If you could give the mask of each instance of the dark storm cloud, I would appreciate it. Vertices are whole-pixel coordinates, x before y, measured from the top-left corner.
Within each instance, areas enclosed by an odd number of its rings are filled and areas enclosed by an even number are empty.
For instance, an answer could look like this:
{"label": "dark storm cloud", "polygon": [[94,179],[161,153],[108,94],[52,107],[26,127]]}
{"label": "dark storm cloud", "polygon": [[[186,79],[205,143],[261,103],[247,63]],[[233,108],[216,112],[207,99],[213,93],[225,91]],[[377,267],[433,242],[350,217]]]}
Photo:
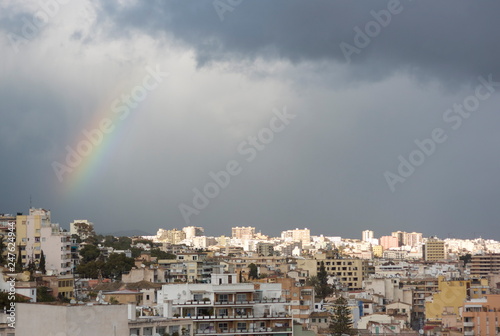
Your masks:
{"label": "dark storm cloud", "polygon": [[[386,10],[390,1],[271,1],[245,0],[220,18],[211,1],[123,1],[121,6],[106,0],[85,15],[68,5],[15,55],[4,33],[22,33],[24,10],[6,10],[0,13],[0,35],[5,61],[0,69],[0,155],[5,162],[0,168],[2,193],[0,212],[27,211],[30,193],[35,207],[52,208],[54,221],[66,226],[77,217],[95,221],[99,233],[138,228],[154,233],[158,229],[185,226],[178,205],[191,202],[194,188],[201,188],[210,181],[209,172],[223,169],[230,159],[245,163],[236,146],[268,124],[274,108],[286,108],[298,117],[265,148],[191,223],[205,227],[208,235],[230,234],[230,226],[251,225],[266,234],[278,235],[282,230],[307,226],[315,234],[358,237],[363,229],[373,229],[377,237],[396,230],[421,231],[427,236],[432,234],[470,237],[473,231],[498,239],[500,169],[498,92],[489,97],[455,132],[443,120],[443,112],[473,93],[479,75],[500,81],[497,40],[499,3],[454,1],[430,2],[402,1],[400,14],[392,15],[391,22],[347,63],[339,44],[343,42],[354,45],[355,28],[375,20],[370,12]],[[67,146],[73,146],[82,136],[82,130],[93,126],[107,112],[112,113],[111,102],[141,83],[146,66],[157,66],[171,74],[109,137],[110,145],[97,148],[101,152],[78,185],[63,189],[50,164],[65,160]],[[393,194],[382,174],[386,171],[396,172],[399,154],[406,157],[415,149],[414,139],[425,139],[436,126],[445,129],[449,137]],[[94,9],[99,13],[94,22]]]}
{"label": "dark storm cloud", "polygon": [[[199,63],[260,57],[289,59],[294,62],[328,60],[346,64],[346,58],[340,47],[342,41],[356,47],[354,39],[356,34],[353,28],[357,26],[364,32],[367,22],[375,21],[372,11],[380,12],[400,1],[370,1],[358,2],[336,1],[293,1],[289,0],[267,1],[260,0],[244,1],[224,13],[225,20],[221,21],[214,7],[215,0],[188,2],[179,0],[164,2],[142,2],[119,8],[109,2],[103,2],[101,16],[114,24],[114,34],[128,34],[137,29],[154,36],[171,35],[196,50]],[[478,3],[451,0],[438,2],[422,1],[401,1],[388,23],[357,53],[351,55],[353,75],[365,78],[381,78],[401,69],[424,79],[435,77],[456,85],[456,80],[474,80],[478,74],[500,73],[497,58],[500,53],[500,46],[494,39],[495,32],[500,31],[500,21],[496,18],[500,8],[500,3],[492,1]]]}

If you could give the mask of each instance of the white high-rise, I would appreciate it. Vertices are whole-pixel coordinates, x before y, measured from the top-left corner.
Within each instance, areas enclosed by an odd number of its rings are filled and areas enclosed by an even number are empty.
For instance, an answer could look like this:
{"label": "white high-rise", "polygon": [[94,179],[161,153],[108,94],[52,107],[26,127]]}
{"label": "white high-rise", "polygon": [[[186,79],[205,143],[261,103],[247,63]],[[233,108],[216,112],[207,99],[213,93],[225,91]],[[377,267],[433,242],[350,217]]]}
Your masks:
{"label": "white high-rise", "polygon": [[373,238],[374,234],[375,233],[371,230],[364,230],[362,233],[362,241],[369,242],[371,242]]}

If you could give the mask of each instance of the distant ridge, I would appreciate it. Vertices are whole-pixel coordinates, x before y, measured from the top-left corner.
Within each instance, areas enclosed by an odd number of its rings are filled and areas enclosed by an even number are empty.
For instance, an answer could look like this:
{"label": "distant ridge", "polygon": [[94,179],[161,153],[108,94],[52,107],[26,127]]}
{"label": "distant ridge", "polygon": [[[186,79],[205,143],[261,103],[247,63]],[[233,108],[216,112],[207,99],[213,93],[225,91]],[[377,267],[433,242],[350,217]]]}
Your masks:
{"label": "distant ridge", "polygon": [[116,237],[124,236],[128,237],[137,236],[149,236],[156,235],[141,230],[137,230],[133,229],[134,230],[125,230],[108,233],[102,234],[105,235],[112,235]]}

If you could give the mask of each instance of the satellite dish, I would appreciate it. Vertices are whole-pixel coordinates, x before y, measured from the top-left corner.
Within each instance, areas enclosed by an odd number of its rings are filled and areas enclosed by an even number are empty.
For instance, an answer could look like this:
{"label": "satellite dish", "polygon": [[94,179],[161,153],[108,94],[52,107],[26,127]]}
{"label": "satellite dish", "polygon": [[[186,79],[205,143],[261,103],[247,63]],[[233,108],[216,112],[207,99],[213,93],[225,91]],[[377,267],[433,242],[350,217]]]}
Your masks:
{"label": "satellite dish", "polygon": [[424,334],[424,330],[422,329],[420,329],[419,332],[419,334],[423,335]]}
{"label": "satellite dish", "polygon": [[186,295],[186,291],[184,289],[182,292],[183,295]]}

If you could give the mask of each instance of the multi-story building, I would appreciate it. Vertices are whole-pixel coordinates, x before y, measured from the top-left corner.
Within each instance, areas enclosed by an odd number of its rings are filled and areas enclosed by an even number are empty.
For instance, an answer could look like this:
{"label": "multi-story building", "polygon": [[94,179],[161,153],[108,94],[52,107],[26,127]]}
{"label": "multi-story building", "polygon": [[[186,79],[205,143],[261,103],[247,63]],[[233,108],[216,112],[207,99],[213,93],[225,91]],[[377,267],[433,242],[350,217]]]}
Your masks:
{"label": "multi-story building", "polygon": [[382,257],[384,250],[382,245],[375,245],[371,247],[373,248],[372,249],[373,257],[378,258]]}
{"label": "multi-story building", "polygon": [[385,250],[392,249],[390,248],[395,248],[399,247],[399,245],[398,238],[394,236],[382,236],[380,239],[380,244],[383,248]]}
{"label": "multi-story building", "polygon": [[269,274],[273,273],[286,274],[290,269],[290,258],[285,256],[270,256],[266,257],[262,256],[263,257],[238,257],[228,258],[224,260],[228,265],[230,271],[240,274],[243,278],[247,278],[249,273],[249,265],[253,263],[257,268],[259,274]]}
{"label": "multi-story building", "polygon": [[70,234],[73,235],[78,235],[81,240],[85,240],[89,237],[96,234],[95,233],[94,228],[94,224],[84,219],[80,219],[78,220],[74,220],[74,221],[70,223]]}
{"label": "multi-story building", "polygon": [[458,317],[459,313],[459,308],[462,307],[464,301],[467,297],[470,286],[470,281],[461,279],[446,281],[442,275],[438,279],[438,289],[437,293],[432,294],[432,298],[425,301],[425,309],[426,319],[429,321],[440,321],[445,313],[449,315],[452,314]]}
{"label": "multi-story building", "polygon": [[412,232],[410,233],[402,231],[397,231],[391,233],[392,236],[397,238],[399,246],[406,246],[417,247],[421,245],[423,240],[422,235],[422,233]]}
{"label": "multi-story building", "polygon": [[471,275],[483,276],[487,276],[492,273],[496,273],[500,272],[500,253],[489,253],[491,254],[477,255],[473,255],[471,261],[468,266],[470,270]]}
{"label": "multi-story building", "polygon": [[160,242],[174,244],[178,244],[182,241],[186,239],[186,233],[182,230],[175,229],[169,230],[165,230],[160,228],[157,232],[156,239]]}
{"label": "multi-story building", "polygon": [[251,227],[249,226],[247,227],[232,227],[232,238],[237,239],[246,240],[253,239],[255,235],[255,227]]}
{"label": "multi-story building", "polygon": [[256,248],[256,253],[260,256],[273,256],[274,254],[274,244],[265,242],[258,242]]}
{"label": "multi-story building", "polygon": [[369,261],[365,259],[336,259],[326,254],[316,254],[314,259],[297,259],[297,268],[307,270],[310,276],[316,276],[322,261],[328,274],[335,277],[343,286],[349,290],[358,290],[362,289],[362,283],[368,276],[371,273],[369,267]]}
{"label": "multi-story building", "polygon": [[419,329],[423,327],[425,318],[426,317],[425,310],[425,304],[426,300],[430,300],[433,294],[438,293],[438,279],[434,277],[430,277],[426,278],[422,278],[414,279],[416,278],[401,279],[401,282],[403,289],[408,289],[412,291],[412,327]]}
{"label": "multi-story building", "polygon": [[281,335],[285,336],[293,334],[292,330],[293,318],[288,314],[287,303],[281,296],[283,287],[278,283],[238,283],[236,274],[227,274],[212,274],[212,284],[180,284],[164,285],[158,295],[158,302],[163,305],[163,317],[185,319],[193,322],[193,335]]}
{"label": "multi-story building", "polygon": [[462,316],[463,320],[463,335],[468,336],[481,336],[498,335],[500,331],[500,327],[499,323],[500,319],[500,295],[486,295],[486,297],[481,299],[473,299],[464,303]]}
{"label": "multi-story building", "polygon": [[64,274],[71,273],[72,267],[70,233],[62,230],[58,224],[51,223],[51,214],[49,210],[31,208],[28,215],[18,215],[16,219],[17,224],[16,231],[16,243],[21,253],[21,259],[25,267],[31,260],[38,266],[41,256],[42,249],[46,260],[46,269],[48,273],[57,274]]}
{"label": "multi-story building", "polygon": [[298,242],[299,241],[303,244],[301,245],[306,245],[310,244],[311,240],[310,235],[310,230],[306,228],[302,229],[301,229],[295,228],[297,229],[284,231],[281,234],[281,239],[288,241]]}
{"label": "multi-story building", "polygon": [[209,282],[211,273],[215,268],[219,268],[217,264],[206,262],[207,254],[205,253],[195,253],[185,252],[177,255],[175,259],[158,260],[158,263],[164,273],[164,277],[165,281],[170,283],[179,282]]}
{"label": "multi-story building", "polygon": [[288,278],[280,277],[274,279],[276,283],[280,283],[282,286],[282,297],[289,304],[288,308],[295,322],[302,324],[310,324],[310,314],[314,312],[315,296],[314,286],[304,286],[293,278]]}
{"label": "multi-story building", "polygon": [[374,236],[374,232],[371,230],[366,230],[362,231],[362,241],[367,242],[371,242]]}
{"label": "multi-story building", "polygon": [[204,228],[202,227],[189,226],[187,227],[183,227],[182,230],[185,234],[185,239],[189,240],[195,237],[205,236],[204,235]]}
{"label": "multi-story building", "polygon": [[446,251],[445,242],[436,238],[429,238],[423,246],[422,250],[423,254],[423,258],[425,261],[432,262],[446,260],[447,256]]}

